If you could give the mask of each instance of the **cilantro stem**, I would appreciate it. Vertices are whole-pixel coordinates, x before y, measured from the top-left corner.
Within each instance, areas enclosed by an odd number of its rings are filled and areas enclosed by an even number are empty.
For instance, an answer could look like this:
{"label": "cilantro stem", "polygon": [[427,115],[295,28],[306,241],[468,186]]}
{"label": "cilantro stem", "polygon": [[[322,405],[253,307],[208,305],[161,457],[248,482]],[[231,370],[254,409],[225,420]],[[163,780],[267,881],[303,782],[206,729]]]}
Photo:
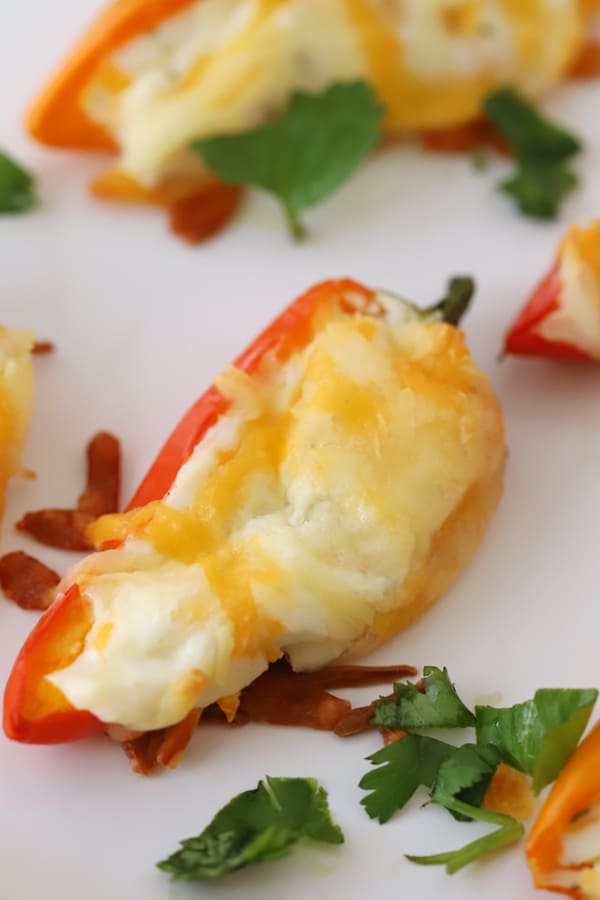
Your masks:
{"label": "cilantro stem", "polygon": [[303,240],[306,236],[307,233],[305,228],[301,222],[293,205],[287,197],[282,200],[289,229],[294,240],[299,241]]}
{"label": "cilantro stem", "polygon": [[456,850],[425,856],[407,855],[407,859],[419,865],[445,865],[448,874],[453,874],[483,855],[501,848],[520,839],[523,835],[525,830],[523,825],[510,816],[475,807],[454,798],[449,798],[432,799],[449,810],[467,816],[472,819],[500,825],[501,827],[491,833],[473,841]]}
{"label": "cilantro stem", "polygon": [[437,319],[452,325],[458,326],[469,306],[475,290],[475,283],[473,278],[466,276],[459,276],[451,279],[448,284],[446,294],[440,301],[421,311],[421,318],[426,319],[430,318]]}

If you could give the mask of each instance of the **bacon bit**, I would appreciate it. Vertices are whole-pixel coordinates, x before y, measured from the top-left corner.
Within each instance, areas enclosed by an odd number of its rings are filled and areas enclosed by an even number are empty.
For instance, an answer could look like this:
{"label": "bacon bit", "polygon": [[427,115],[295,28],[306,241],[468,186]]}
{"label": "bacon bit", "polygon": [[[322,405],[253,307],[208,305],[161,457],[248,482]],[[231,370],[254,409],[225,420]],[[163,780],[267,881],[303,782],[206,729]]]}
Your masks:
{"label": "bacon bit", "polygon": [[352,707],[350,703],[329,693],[327,689],[358,687],[393,681],[402,676],[416,674],[416,670],[409,666],[368,667],[356,666],[339,666],[308,673],[295,673],[286,662],[280,661],[272,666],[241,693],[239,715],[249,721],[333,731],[352,714]]}
{"label": "bacon bit", "polygon": [[[349,702],[327,692],[326,688],[345,688],[365,686],[394,681],[403,676],[414,676],[418,671],[412,666],[385,666],[381,667],[339,666],[308,673],[295,673],[284,660],[279,660],[240,693],[239,704],[231,724],[240,725],[252,722],[310,728],[333,731],[340,736],[348,736],[369,728],[373,712],[373,704],[353,710]],[[134,771],[148,776],[158,764],[170,767],[177,766],[202,714],[202,720],[224,722],[225,713],[216,702],[203,711],[194,709],[182,722],[169,728],[148,732],[121,743]]]}
{"label": "bacon bit", "polygon": [[419,137],[422,144],[426,149],[433,152],[456,153],[469,153],[480,148],[486,147],[497,151],[505,156],[513,156],[513,151],[511,145],[489,120],[482,118],[461,125],[439,130],[421,132]]}
{"label": "bacon bit", "polygon": [[157,763],[157,754],[165,737],[166,729],[146,732],[141,736],[130,741],[126,741],[121,744],[122,748],[129,760],[133,771],[139,774],[146,776],[150,775],[156,767]]}
{"label": "bacon bit", "polygon": [[200,720],[202,713],[202,709],[193,709],[184,720],[165,730],[165,734],[156,754],[157,763],[169,768],[176,768]]}
{"label": "bacon bit", "polygon": [[44,509],[27,513],[16,525],[17,530],[26,533],[39,542],[58,549],[73,551],[89,551],[93,548],[86,536],[86,529],[96,518],[92,515],[78,510],[62,509]]}
{"label": "bacon bit", "polygon": [[36,559],[22,551],[17,551],[5,555],[0,558],[0,586],[5,595],[22,609],[43,611],[47,609],[53,601],[55,596],[55,588],[61,577],[54,571]]}
{"label": "bacon bit", "polygon": [[[182,721],[170,727],[147,732],[131,739],[120,741],[121,746],[129,760],[133,771],[144,776],[149,776],[160,765],[170,768],[176,768],[202,716],[202,709],[194,709]],[[118,740],[118,731],[113,734]]]}
{"label": "bacon bit", "polygon": [[314,728],[320,730],[333,730],[339,721],[351,712],[351,703],[327,692],[316,680],[313,676],[317,674],[294,673],[287,665],[275,664],[241,692],[238,715],[248,721],[280,725],[289,725]]}
{"label": "bacon bit", "polygon": [[[359,687],[391,682],[405,676],[414,676],[418,671],[410,666],[365,667],[361,666],[335,666],[308,673],[295,673],[284,660],[269,666],[267,671],[241,692],[239,707],[233,722],[239,725],[256,722],[333,731],[340,736],[345,737],[366,730],[370,725],[369,720],[372,716],[372,707],[363,707],[353,710],[350,703],[329,693],[329,689]],[[205,716],[207,720],[223,721],[223,715],[216,704],[206,710]]]}
{"label": "bacon bit", "polygon": [[591,40],[584,45],[581,52],[575,60],[568,74],[571,79],[578,80],[584,80],[600,76],[600,42]]}
{"label": "bacon bit", "polygon": [[239,208],[243,190],[237,186],[217,183],[210,185],[198,192],[178,199],[169,206],[171,231],[191,245],[197,244],[215,235],[227,226]]}
{"label": "bacon bit", "polygon": [[87,476],[86,489],[80,496],[78,500],[78,510],[96,517],[118,511],[121,462],[120,445],[118,439],[108,432],[98,432],[87,445]]}
{"label": "bacon bit", "polygon": [[31,350],[32,354],[37,355],[45,355],[54,352],[56,346],[50,341],[36,341],[33,345]]}
{"label": "bacon bit", "polygon": [[372,686],[379,684],[393,682],[403,677],[414,677],[419,671],[411,665],[385,666],[365,666],[355,665],[333,666],[307,673],[295,673],[284,663],[278,663],[281,667],[285,666],[293,678],[301,677],[308,680],[324,689],[335,689]]}
{"label": "bacon bit", "polygon": [[[367,706],[353,708],[347,717],[341,720],[336,726],[334,730],[335,734],[340,737],[349,737],[370,730],[375,727],[371,722],[375,714],[375,706],[378,700],[375,700]],[[393,699],[394,695],[388,695],[386,699]]]}
{"label": "bacon bit", "polygon": [[340,720],[333,729],[335,734],[340,737],[349,737],[366,731],[372,728],[372,721],[374,714],[374,703],[367,706],[352,708],[346,717]]}
{"label": "bacon bit", "polygon": [[509,815],[523,822],[529,819],[533,814],[535,806],[535,798],[527,776],[505,764],[501,763],[496,770],[487,789],[482,805],[487,810]]}
{"label": "bacon bit", "polygon": [[120,442],[112,435],[107,432],[99,432],[92,438],[87,447],[87,479],[86,488],[79,498],[77,509],[44,509],[26,513],[16,526],[17,530],[27,533],[41,543],[62,550],[86,552],[95,548],[87,533],[88,527],[104,514],[116,511],[120,484]]}
{"label": "bacon bit", "polygon": [[395,729],[384,727],[378,728],[383,738],[383,742],[385,747],[402,739],[408,735],[408,732],[401,729]]}

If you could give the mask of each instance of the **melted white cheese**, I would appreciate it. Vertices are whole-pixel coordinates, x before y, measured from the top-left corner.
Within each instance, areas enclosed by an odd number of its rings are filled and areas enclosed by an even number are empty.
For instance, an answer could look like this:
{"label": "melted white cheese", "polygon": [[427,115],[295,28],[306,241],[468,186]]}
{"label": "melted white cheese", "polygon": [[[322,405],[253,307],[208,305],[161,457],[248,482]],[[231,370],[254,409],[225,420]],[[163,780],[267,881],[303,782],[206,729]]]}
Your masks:
{"label": "melted white cheese", "polygon": [[596,806],[587,811],[583,816],[574,822],[562,837],[562,849],[560,861],[561,868],[551,873],[547,879],[547,884],[573,891],[577,890],[581,892],[582,900],[592,900],[600,897],[600,808]]}
{"label": "melted white cheese", "polygon": [[561,259],[561,287],[559,307],[545,318],[538,327],[537,331],[545,340],[570,344],[581,349],[592,358],[600,360],[600,288],[594,272],[575,251],[567,247]]}
{"label": "melted white cheese", "polygon": [[[282,366],[267,358],[253,377],[228,368],[217,383],[232,402],[230,412],[221,418],[180,471],[164,504],[167,540],[170,510],[177,515],[205,507],[216,479],[228,477],[227,451],[233,467],[246,460],[253,422],[277,425],[275,452],[282,454],[274,468],[258,450],[247,471],[227,488],[217,528],[218,546],[196,552],[192,563],[167,556],[150,542],[132,534],[121,549],[92,555],[70,573],[62,588],[76,581],[93,604],[94,624],[82,652],[72,664],[48,677],[76,708],[89,709],[103,721],[145,731],[178,722],[192,709],[236,692],[263,671],[270,661],[285,652],[295,668],[313,668],[334,660],[368,629],[377,611],[391,609],[405,578],[428,551],[430,540],[467,491],[490,465],[488,428],[497,429],[496,417],[488,412],[489,388],[464,350],[459,334],[445,325],[410,322],[397,325],[338,313],[318,331],[311,344]],[[248,591],[252,603],[230,606],[239,590]],[[245,650],[236,649],[236,635],[252,639]],[[212,507],[204,510],[202,520],[211,523]]]}
{"label": "melted white cheese", "polygon": [[[511,82],[536,95],[553,85],[565,69],[581,36],[583,24],[576,0],[541,0],[518,9],[512,0],[306,0],[199,0],[147,34],[135,39],[111,56],[109,65],[132,81],[122,92],[93,79],[82,100],[87,114],[114,135],[123,153],[119,167],[149,187],[170,173],[200,164],[187,149],[194,139],[246,130],[263,122],[283,108],[294,90],[318,91],[335,82],[363,79],[373,83],[392,106],[397,95],[399,108],[389,112],[395,128],[401,131],[458,124],[477,113],[484,96],[495,86]],[[384,31],[390,38],[387,46],[378,43]]]}

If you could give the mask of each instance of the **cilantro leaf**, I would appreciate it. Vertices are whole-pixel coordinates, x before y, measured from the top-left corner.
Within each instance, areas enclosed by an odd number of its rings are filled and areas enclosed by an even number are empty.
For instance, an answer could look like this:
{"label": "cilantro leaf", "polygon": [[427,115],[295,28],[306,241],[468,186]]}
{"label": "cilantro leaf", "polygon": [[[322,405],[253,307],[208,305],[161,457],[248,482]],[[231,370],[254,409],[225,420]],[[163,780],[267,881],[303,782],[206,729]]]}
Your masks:
{"label": "cilantro leaf", "polygon": [[523,98],[510,88],[505,88],[485,98],[484,109],[485,113],[510,142],[515,150],[517,169],[513,176],[499,184],[499,189],[515,198],[522,212],[536,218],[551,219],[556,216],[560,204],[569,190],[577,184],[577,178],[567,165],[567,161],[581,151],[582,145],[577,137],[554,123],[545,119]]}
{"label": "cilantro leaf", "polygon": [[518,171],[510,178],[501,183],[499,187],[502,191],[513,196],[516,200],[522,212],[530,216],[542,219],[552,219],[556,217],[560,204],[569,190],[577,184],[577,179],[574,174],[564,167],[551,163],[531,164],[527,162],[522,162]]}
{"label": "cilantro leaf", "polygon": [[[450,758],[441,766],[435,783],[433,796],[456,798],[472,806],[479,807],[484,797],[492,777],[500,761],[500,756],[497,750],[491,745],[477,746],[473,744],[467,743],[456,749]],[[458,820],[471,820],[473,816],[465,816],[450,810]]]}
{"label": "cilantro leaf", "polygon": [[412,730],[435,727],[467,727],[475,724],[475,716],[460,700],[445,668],[441,670],[433,666],[424,667],[422,683],[425,693],[420,692],[412,682],[394,684],[395,699],[391,700],[385,699],[375,704],[375,713],[374,724],[379,726]]}
{"label": "cilantro leaf", "polygon": [[226,873],[258,862],[277,859],[287,855],[293,845],[303,838],[337,844],[343,843],[343,833],[332,820],[327,801],[327,792],[312,778],[273,778],[267,776],[266,783],[261,781],[255,789],[241,793],[220,810],[199,836],[181,841],[181,849],[156,865],[177,880],[198,880],[217,877]]}
{"label": "cilantro leaf", "polygon": [[479,807],[500,758],[495,747],[466,744],[458,748],[440,767],[431,797],[432,802],[444,807],[460,820],[476,820],[498,825],[498,829],[483,837],[471,842],[456,850],[425,856],[408,855],[408,859],[420,865],[444,865],[448,873],[452,874],[485,854],[518,840],[524,833],[524,827],[510,816],[485,810]]}
{"label": "cilantro leaf", "polygon": [[484,112],[512,144],[518,154],[532,161],[545,162],[562,162],[581,151],[582,145],[578,138],[558,125],[544,118],[540,114],[530,103],[511,88],[503,88],[487,97],[484,103]]}
{"label": "cilantro leaf", "polygon": [[365,774],[360,782],[359,787],[372,793],[362,799],[361,803],[370,817],[375,818],[382,824],[388,821],[397,810],[402,808],[421,784],[430,788],[435,780],[440,766],[454,751],[454,747],[444,742],[427,737],[415,735],[408,735],[368,757],[369,761],[378,768]]}
{"label": "cilantro leaf", "polygon": [[305,209],[317,203],[341,184],[373,148],[380,138],[383,109],[372,89],[366,82],[335,83],[320,94],[294,93],[280,119],[248,132],[202,139],[193,143],[192,148],[202,156],[208,166],[226,183],[260,187],[276,195],[282,202],[292,234],[298,239],[304,233],[298,215]]}
{"label": "cilantro leaf", "polygon": [[35,204],[35,197],[34,193],[35,183],[33,176],[25,170],[6,154],[0,151],[0,213],[19,213],[31,209]]}
{"label": "cilantro leaf", "polygon": [[496,747],[504,761],[515,768],[533,776],[533,789],[537,793],[547,784],[554,780],[575,748],[586,726],[598,695],[597,690],[539,689],[531,700],[506,708],[483,706],[476,707],[476,730],[478,743],[491,744]]}

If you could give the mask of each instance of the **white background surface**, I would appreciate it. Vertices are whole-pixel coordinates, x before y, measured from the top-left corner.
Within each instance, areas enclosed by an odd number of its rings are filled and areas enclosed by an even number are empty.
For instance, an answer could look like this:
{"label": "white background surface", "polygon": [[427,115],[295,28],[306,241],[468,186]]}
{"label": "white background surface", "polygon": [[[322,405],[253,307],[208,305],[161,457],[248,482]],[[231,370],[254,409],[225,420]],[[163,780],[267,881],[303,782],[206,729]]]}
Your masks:
{"label": "white background surface", "polygon": [[[557,239],[569,221],[600,213],[600,83],[565,88],[553,97],[547,109],[575,128],[588,146],[579,164],[584,185],[565,205],[561,222],[543,226],[520,218],[491,185],[501,171],[475,174],[468,160],[427,156],[410,147],[385,150],[307,219],[312,239],[298,247],[289,241],[276,205],[267,197],[252,194],[236,224],[222,237],[192,250],[168,235],[160,212],[104,206],[86,199],[85,183],[102,161],[42,150],[23,136],[22,110],[92,12],[103,5],[95,0],[20,0],[5,7],[0,35],[1,142],[40,176],[41,208],[29,216],[0,219],[0,320],[57,342],[56,354],[36,361],[38,398],[25,462],[39,473],[37,481],[12,483],[0,551],[23,547],[63,571],[70,558],[32,545],[12,531],[12,524],[25,509],[73,504],[83,484],[83,446],[94,431],[107,427],[122,438],[125,450],[124,500],[130,495],[170,428],[221,367],[296,294],[321,278],[348,275],[428,303],[438,297],[448,274],[472,272],[480,284],[476,304],[464,322],[475,358],[491,377],[505,406],[510,454],[504,500],[476,560],[444,600],[417,625],[372,656],[372,662],[447,665],[467,703],[491,696],[507,704],[528,698],[539,686],[598,686],[600,474],[599,367],[512,359],[496,364],[503,333],[534,282],[548,266]],[[199,730],[178,771],[147,780],[133,775],[118,748],[102,737],[67,747],[23,747],[0,738],[0,896],[9,900],[179,900],[186,898],[362,898],[370,896],[418,896],[424,900],[534,898],[521,847],[449,878],[441,869],[419,868],[403,860],[403,852],[428,853],[461,845],[475,835],[477,826],[459,825],[440,809],[419,810],[417,802],[383,828],[363,814],[357,782],[367,767],[364,757],[381,746],[376,734],[346,741],[312,731],[249,727],[229,732],[218,727]],[[346,844],[340,848],[303,850],[288,860],[236,874],[215,885],[173,886],[152,864],[177,848],[178,839],[198,833],[222,804],[266,774],[317,776],[328,789],[333,812],[345,831]],[[4,683],[14,656],[37,616],[0,601],[0,682]]]}

